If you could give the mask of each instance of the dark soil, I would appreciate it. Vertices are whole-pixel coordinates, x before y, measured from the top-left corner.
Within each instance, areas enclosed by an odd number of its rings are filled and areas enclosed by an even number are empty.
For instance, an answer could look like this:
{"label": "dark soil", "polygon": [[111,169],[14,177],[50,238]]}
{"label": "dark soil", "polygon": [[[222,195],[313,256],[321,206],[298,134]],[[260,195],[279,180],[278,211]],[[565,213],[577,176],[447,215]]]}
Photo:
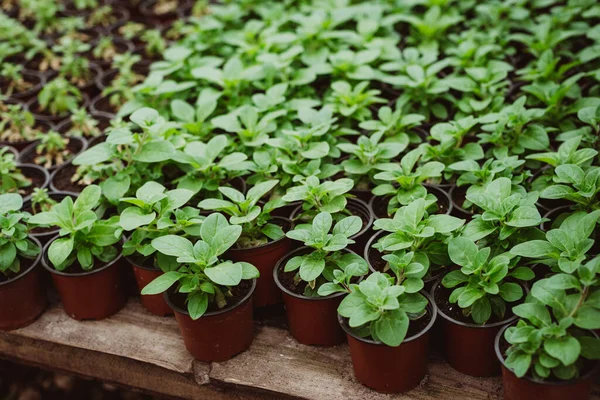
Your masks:
{"label": "dark soil", "polygon": [[288,272],[284,272],[282,267],[278,272],[278,277],[280,284],[290,291],[296,294],[300,295],[304,295],[304,291],[308,283],[304,281],[300,280],[297,285],[294,279],[298,271]]}
{"label": "dark soil", "polygon": [[33,263],[36,259],[30,259],[21,257],[20,260],[20,272],[18,273],[8,272],[7,274],[1,273],[0,274],[0,283],[6,282],[11,280],[17,277],[23,272],[27,270]]}
{"label": "dark soil", "polygon": [[[227,303],[225,308],[235,305],[239,304],[250,291],[252,287],[252,280],[242,280],[238,286],[231,288],[231,292],[232,296],[226,298]],[[170,298],[173,304],[177,307],[183,310],[187,310],[186,294],[175,293],[177,294],[171,294]],[[207,312],[217,312],[221,310],[215,302],[209,302]]]}
{"label": "dark soil", "polygon": [[35,188],[41,188],[46,182],[46,177],[42,173],[37,170],[31,169],[25,167],[21,167],[21,172],[22,170],[23,175],[30,179],[31,179],[31,185],[25,188],[20,189],[20,193],[24,196],[28,196],[28,195],[32,194]]}
{"label": "dark soil", "polygon": [[71,182],[71,177],[75,174],[77,166],[70,164],[57,171],[52,181],[52,182],[56,189],[60,191],[66,191],[75,193],[79,193],[83,190],[84,186]]}
{"label": "dark soil", "polygon": [[[67,162],[80,152],[83,146],[82,142],[78,140],[69,140],[67,147],[68,153],[65,158],[65,162]],[[21,159],[21,163],[30,163],[38,165],[34,160],[39,156],[34,148],[30,151],[22,154]],[[63,164],[60,164],[52,167],[50,168],[52,169],[57,167]]]}
{"label": "dark soil", "polygon": [[[474,324],[474,322],[471,317],[465,317],[462,312],[462,310],[457,303],[453,304],[449,302],[450,295],[454,289],[450,289],[446,288],[440,284],[435,291],[435,296],[434,300],[439,309],[446,315],[460,322]],[[498,318],[493,312],[487,323],[480,326],[483,326],[507,320],[514,315],[511,310],[514,303],[506,303],[506,311],[503,318]]]}

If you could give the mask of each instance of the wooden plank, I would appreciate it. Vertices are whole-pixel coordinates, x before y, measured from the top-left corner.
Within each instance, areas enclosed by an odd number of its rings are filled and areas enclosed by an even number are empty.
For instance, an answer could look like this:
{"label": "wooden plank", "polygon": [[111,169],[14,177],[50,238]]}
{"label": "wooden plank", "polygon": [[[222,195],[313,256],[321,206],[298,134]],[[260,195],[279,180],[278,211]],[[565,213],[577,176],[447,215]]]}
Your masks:
{"label": "wooden plank", "polygon": [[[452,400],[456,399],[489,400],[501,399],[501,380],[497,378],[478,379],[463,375],[453,370],[439,357],[431,356],[428,374],[419,387],[406,394],[393,396],[379,394],[364,387],[355,380],[347,345],[328,348],[305,346],[297,343],[282,326],[281,318],[268,318],[257,324],[254,343],[249,350],[226,362],[208,364],[195,361],[185,349],[174,318],[154,317],[144,310],[137,298],[132,298],[121,312],[107,320],[82,322],[74,321],[66,315],[60,305],[54,303],[38,321],[28,327],[10,333],[0,333],[0,356],[7,358],[89,377],[154,393],[189,399],[276,399],[291,398],[340,400],[429,399]],[[594,390],[593,399],[600,399],[600,391]]]}

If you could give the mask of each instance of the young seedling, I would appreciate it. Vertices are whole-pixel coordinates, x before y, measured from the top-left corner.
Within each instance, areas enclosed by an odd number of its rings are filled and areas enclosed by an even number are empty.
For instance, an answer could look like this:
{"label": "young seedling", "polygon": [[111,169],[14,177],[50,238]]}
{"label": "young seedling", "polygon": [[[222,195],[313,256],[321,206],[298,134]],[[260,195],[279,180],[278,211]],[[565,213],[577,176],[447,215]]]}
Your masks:
{"label": "young seedling", "polygon": [[304,221],[309,220],[317,214],[322,212],[326,212],[333,215],[348,213],[346,209],[348,193],[352,188],[354,184],[352,180],[347,178],[339,179],[335,181],[325,181],[321,183],[318,178],[314,176],[310,176],[300,185],[289,188],[286,194],[281,198],[287,202],[302,201],[302,212],[297,218]]}
{"label": "young seedling", "polygon": [[221,257],[239,238],[243,229],[238,225],[229,225],[226,218],[218,213],[213,213],[206,218],[202,224],[200,230],[201,239],[194,243],[183,237],[175,235],[168,235],[156,238],[152,242],[152,246],[159,252],[167,256],[176,258],[174,269],[165,273],[146,286],[142,291],[142,295],[150,295],[162,293],[178,282],[176,291],[186,295],[187,308],[191,318],[195,320],[203,316],[211,303],[221,309],[228,305],[228,298],[232,297],[232,290],[244,280],[259,278],[259,271],[250,263],[225,261]]}
{"label": "young seedling", "polygon": [[36,152],[37,156],[34,161],[37,164],[47,168],[63,164],[68,158],[70,154],[68,147],[69,142],[69,138],[63,138],[58,132],[51,131],[42,134],[38,134],[37,138],[40,142],[36,147]]}
{"label": "young seedling", "polygon": [[50,210],[57,202],[50,197],[48,193],[48,189],[43,189],[35,188],[32,194],[31,199],[31,204],[32,214],[37,214],[37,213],[50,211]]}
{"label": "young seedling", "polygon": [[0,140],[5,141],[12,142],[31,141],[35,139],[37,131],[34,127],[35,125],[35,119],[32,113],[26,110],[24,110],[22,104],[4,104],[0,101]]}
{"label": "young seedling", "polygon": [[576,207],[582,210],[591,211],[600,209],[600,167],[592,166],[585,169],[573,164],[560,165],[555,168],[553,180],[555,184],[548,187],[541,193],[540,197],[547,199],[563,199],[575,203]]}
{"label": "young seedling", "polygon": [[49,111],[51,115],[55,116],[76,110],[79,106],[82,98],[81,92],[73,85],[63,77],[57,77],[45,85],[40,92],[38,96],[39,103],[41,111]]}
{"label": "young seedling", "polygon": [[0,187],[3,193],[17,193],[22,189],[31,186],[32,183],[31,179],[24,176],[16,164],[14,154],[10,152],[7,148],[2,148],[0,151]]}

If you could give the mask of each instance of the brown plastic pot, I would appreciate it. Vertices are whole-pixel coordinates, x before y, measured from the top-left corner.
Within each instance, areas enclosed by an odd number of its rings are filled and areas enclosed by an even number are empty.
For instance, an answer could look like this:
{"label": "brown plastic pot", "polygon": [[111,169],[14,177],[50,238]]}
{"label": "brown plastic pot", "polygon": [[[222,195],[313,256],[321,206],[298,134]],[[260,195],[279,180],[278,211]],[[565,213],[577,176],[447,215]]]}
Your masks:
{"label": "brown plastic pot", "polygon": [[76,173],[77,167],[70,162],[68,162],[60,166],[55,170],[54,170],[50,176],[50,181],[49,186],[50,190],[55,192],[64,191],[77,194],[78,195],[85,187],[72,182],[71,181],[72,176]]}
{"label": "brown plastic pot", "polygon": [[[495,352],[498,360],[502,367],[502,375],[504,394],[504,400],[529,400],[533,399],[556,400],[586,400],[590,398],[595,376],[600,366],[600,362],[596,361],[594,366],[588,371],[577,379],[566,381],[541,381],[528,377],[518,378],[510,369],[505,366],[505,360],[500,348],[500,343],[504,338],[504,333],[508,325],[498,332],[495,342]],[[594,336],[598,337],[594,332],[590,331]]]}
{"label": "brown plastic pot", "polygon": [[[281,259],[274,268],[272,274],[276,284],[282,292],[290,334],[299,342],[308,345],[333,346],[346,342],[346,336],[337,319],[337,309],[345,294],[339,293],[324,297],[307,297],[293,292],[284,286],[279,279],[279,271],[283,269],[288,260],[311,251],[311,249],[305,246],[291,252]],[[355,253],[350,250],[344,251]]]}
{"label": "brown plastic pot", "polygon": [[[449,215],[453,213],[453,204],[448,193],[440,187],[433,185],[423,184],[429,194],[433,194],[438,200],[438,213]],[[376,219],[381,218],[388,218],[392,217],[387,213],[388,204],[392,196],[387,196],[383,197],[379,196],[373,196],[369,203],[369,208],[371,209],[372,213]]]}
{"label": "brown plastic pot", "polygon": [[174,311],[187,351],[198,360],[206,362],[218,362],[227,360],[249,348],[253,340],[253,315],[252,296],[256,287],[256,280],[252,280],[252,286],[249,292],[239,303],[231,305],[222,310],[206,313],[200,318],[194,321],[190,317],[188,312],[173,303],[173,291],[167,291],[164,295],[166,302]]}
{"label": "brown plastic pot", "polygon": [[[497,334],[505,326],[515,321],[518,317],[514,315],[499,322],[481,325],[459,321],[445,314],[443,309],[438,305],[439,321],[443,348],[448,362],[453,368],[462,373],[476,377],[488,377],[500,374],[500,364],[495,355],[494,343]],[[431,297],[436,301],[436,291],[441,284],[441,279],[432,286]]]}
{"label": "brown plastic pot", "polygon": [[[42,277],[42,269],[40,268],[41,250],[36,259],[23,271],[15,277],[6,281],[0,283],[0,303],[2,308],[0,314],[0,330],[6,331],[20,328],[28,325],[35,321],[45,310],[47,303],[47,299]],[[33,238],[29,238],[34,242],[41,248],[40,242]]]}
{"label": "brown plastic pot", "polygon": [[[291,240],[285,236],[275,241],[263,245],[246,249],[230,249],[227,253],[227,257],[235,262],[247,262],[255,266],[260,271],[260,276],[257,281],[256,290],[253,297],[253,303],[255,307],[263,307],[281,303],[282,299],[281,292],[274,281],[272,272],[277,262],[290,252],[291,248]],[[284,231],[288,231],[292,229],[293,225],[291,221],[287,219],[279,217],[274,217],[273,220],[278,222],[284,227]]]}
{"label": "brown plastic pot", "polygon": [[357,336],[352,332],[344,318],[338,316],[340,325],[347,335],[355,376],[360,383],[379,392],[386,393],[400,393],[408,391],[417,386],[422,380],[427,372],[428,346],[430,333],[437,316],[437,308],[428,294],[423,292],[429,301],[428,309],[432,319],[422,331],[405,339],[401,345],[396,347],[391,347],[379,342]]}
{"label": "brown plastic pot", "polygon": [[[126,261],[131,265],[136,281],[137,286],[140,292],[147,285],[155,279],[162,275],[163,271],[153,266],[145,265],[141,262],[137,261],[133,258],[129,257],[125,257]],[[143,306],[152,314],[163,317],[173,314],[173,311],[166,301],[163,294],[158,294],[154,295],[142,295],[140,296]]]}
{"label": "brown plastic pot", "polygon": [[[38,239],[42,246],[57,235],[60,228],[56,227],[50,227],[50,228],[38,230],[38,232],[36,232],[32,229],[29,230],[30,237]],[[50,198],[55,201],[60,202],[66,197],[71,197],[74,201],[78,194],[66,192],[50,192],[49,195]],[[32,213],[31,206],[31,199],[23,203],[23,210]]]}
{"label": "brown plastic pot", "polygon": [[47,251],[50,245],[57,238],[53,238],[44,248],[42,263],[45,269],[51,273],[54,285],[57,290],[66,313],[72,318],[78,320],[99,320],[107,318],[113,315],[123,308],[126,302],[126,291],[123,278],[121,254],[114,260],[98,268],[88,272],[69,273],[58,271],[52,266],[47,257]]}
{"label": "brown plastic pot", "polygon": [[[363,200],[352,198],[348,198],[346,208],[353,215],[360,217],[363,222],[363,226],[361,230],[349,238],[355,241],[355,243],[347,246],[352,250],[360,254],[362,254],[368,241],[372,235],[372,229],[375,217],[370,207]],[[295,208],[290,217],[293,221],[296,220],[302,211],[302,205],[300,205]]]}

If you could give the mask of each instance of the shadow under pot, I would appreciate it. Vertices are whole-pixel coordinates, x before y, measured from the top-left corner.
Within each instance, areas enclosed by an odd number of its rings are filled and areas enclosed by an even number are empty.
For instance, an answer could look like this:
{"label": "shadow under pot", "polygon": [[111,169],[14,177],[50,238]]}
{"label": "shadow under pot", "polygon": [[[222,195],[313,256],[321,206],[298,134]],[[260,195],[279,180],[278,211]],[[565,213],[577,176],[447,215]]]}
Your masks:
{"label": "shadow under pot", "polygon": [[[355,241],[355,243],[348,246],[348,248],[359,254],[362,254],[372,234],[372,229],[374,220],[374,216],[369,206],[364,201],[353,198],[348,198],[347,201],[346,210],[350,211],[351,215],[360,217],[362,221],[362,227],[360,231],[349,238]],[[293,221],[297,220],[302,211],[302,205],[298,205],[291,215],[292,222]]]}
{"label": "shadow under pot", "polygon": [[225,361],[248,349],[252,343],[254,331],[252,296],[256,287],[256,280],[244,281],[238,286],[233,288],[234,296],[225,309],[219,309],[210,304],[207,312],[197,320],[193,320],[188,313],[184,294],[176,293],[172,288],[163,294],[167,303],[173,310],[186,348],[191,355],[199,361],[208,362],[216,362]]}
{"label": "shadow under pot", "polygon": [[[442,214],[451,215],[453,211],[453,206],[450,197],[446,191],[436,186],[424,184],[424,186],[429,194],[433,194],[438,200],[435,204],[437,208],[434,212],[436,214]],[[392,196],[373,196],[369,204],[369,206],[375,218],[390,218],[393,216],[388,213],[388,206]]]}
{"label": "shadow under pot", "polygon": [[40,265],[41,254],[41,246],[38,240],[30,237],[31,240],[39,246],[40,252],[35,259],[29,259],[21,258],[21,271],[15,276],[7,277],[0,273],[0,304],[2,304],[2,311],[0,314],[0,330],[6,331],[21,328],[34,322],[43,312],[47,305],[47,300],[46,293],[43,281],[43,271]]}
{"label": "shadow under pot", "polygon": [[[337,309],[346,293],[337,293],[324,297],[307,297],[302,294],[307,283],[303,282],[298,285],[294,285],[294,277],[298,271],[284,272],[284,268],[287,262],[294,257],[306,254],[313,250],[308,247],[304,246],[288,254],[279,261],[272,272],[276,284],[282,292],[290,334],[299,342],[306,345],[334,346],[346,342],[346,336],[339,324],[337,318]],[[354,253],[347,249],[343,251]]]}
{"label": "shadow under pot", "polygon": [[[125,256],[125,260],[131,265],[139,292],[152,281],[160,276],[164,273],[161,269],[157,268],[152,265],[151,259],[142,259],[141,257]],[[152,314],[162,317],[172,315],[173,311],[167,303],[163,294],[158,294],[154,295],[139,295],[143,306]]]}
{"label": "shadow under pot", "polygon": [[[38,239],[42,246],[52,239],[57,235],[60,228],[56,227],[34,227],[29,230],[30,237]],[[51,199],[59,203],[66,197],[71,197],[74,201],[78,195],[74,193],[62,192],[50,192],[48,194]],[[32,214],[34,214],[32,207],[31,200],[29,200],[23,204],[23,210],[24,210]]]}
{"label": "shadow under pot", "polygon": [[49,186],[51,191],[60,192],[68,192],[78,194],[86,187],[84,185],[80,185],[72,181],[72,177],[76,174],[77,167],[70,162],[68,162],[55,169],[50,177],[50,181]]}
{"label": "shadow under pot", "polygon": [[426,314],[419,320],[411,321],[404,341],[398,347],[392,347],[370,339],[357,336],[348,325],[347,319],[338,315],[339,323],[347,335],[354,372],[357,379],[360,383],[381,393],[400,393],[409,391],[420,383],[427,373],[428,351],[428,346],[432,328],[437,318],[437,309],[429,294],[421,292],[429,301]]}
{"label": "shadow under pot", "polygon": [[[509,346],[504,337],[505,330],[510,326],[506,325],[503,329],[499,331],[495,341],[495,351],[498,361],[502,364],[503,398],[506,400],[528,400],[533,399],[556,400],[585,400],[590,399],[592,388],[594,384],[596,375],[600,367],[600,362],[596,361],[591,361],[585,366],[582,374],[576,379],[565,381],[553,380],[555,381],[540,381],[526,376],[519,379],[505,364],[505,359],[504,355]],[[599,336],[592,331],[589,331],[595,338]]]}
{"label": "shadow under pot", "polygon": [[[266,244],[250,248],[238,248],[230,249],[227,253],[227,258],[235,262],[247,262],[255,266],[260,271],[260,276],[257,280],[256,290],[253,296],[253,303],[255,307],[263,307],[281,303],[282,299],[281,292],[275,283],[272,272],[277,262],[290,252],[291,248],[291,240],[285,236],[284,237]],[[284,232],[288,232],[294,227],[290,220],[279,217],[274,217],[272,222],[282,227]]]}
{"label": "shadow under pot", "polygon": [[120,254],[112,261],[98,266],[89,271],[82,271],[76,262],[64,271],[57,271],[49,261],[47,253],[50,246],[57,237],[44,246],[42,264],[51,274],[54,285],[57,290],[65,311],[67,315],[76,320],[100,320],[110,317],[123,308],[126,302],[126,291],[122,268],[122,258]]}
{"label": "shadow under pot", "polygon": [[34,164],[17,164],[17,167],[25,177],[31,180],[31,185],[20,190],[23,197],[23,201],[25,202],[31,199],[31,196],[35,188],[43,189],[47,187],[49,183],[50,179],[49,173],[44,169]]}
{"label": "shadow under pot", "polygon": [[[23,70],[22,73],[23,80],[28,84],[27,88],[21,91],[13,91],[13,93],[7,96],[11,100],[22,102],[26,102],[28,101],[39,92],[46,81],[46,79],[44,75],[36,71],[27,70]],[[7,91],[9,84],[6,80],[0,78],[0,93],[7,93]]]}
{"label": "shadow under pot", "polygon": [[448,362],[456,371],[475,377],[488,377],[500,374],[500,364],[495,355],[494,342],[497,334],[503,327],[515,321],[518,317],[514,314],[501,320],[489,322],[480,326],[472,322],[466,322],[467,318],[462,316],[462,311],[457,304],[450,303],[448,299],[453,289],[448,289],[442,286],[440,280],[434,284],[431,293],[438,309],[440,330],[440,337],[443,342],[442,346]]}
{"label": "shadow under pot", "polygon": [[[364,257],[368,264],[370,271],[375,272],[390,273],[394,274],[390,271],[386,270],[387,262],[382,258],[384,254],[383,254],[378,250],[372,247],[378,240],[390,232],[380,231],[371,237],[364,250]],[[440,279],[443,274],[446,270],[445,268],[441,268],[431,275],[425,276],[423,280],[424,284],[423,290],[427,291],[429,293],[435,282]]]}
{"label": "shadow under pot", "polygon": [[[69,152],[63,163],[57,165],[53,165],[47,168],[43,167],[50,173],[51,173],[66,162],[69,161],[79,154],[87,149],[87,142],[85,139],[75,136],[65,137],[69,140],[66,146]],[[41,141],[34,141],[20,153],[19,162],[23,163],[34,164],[36,159],[38,156],[36,149],[40,142]]]}

